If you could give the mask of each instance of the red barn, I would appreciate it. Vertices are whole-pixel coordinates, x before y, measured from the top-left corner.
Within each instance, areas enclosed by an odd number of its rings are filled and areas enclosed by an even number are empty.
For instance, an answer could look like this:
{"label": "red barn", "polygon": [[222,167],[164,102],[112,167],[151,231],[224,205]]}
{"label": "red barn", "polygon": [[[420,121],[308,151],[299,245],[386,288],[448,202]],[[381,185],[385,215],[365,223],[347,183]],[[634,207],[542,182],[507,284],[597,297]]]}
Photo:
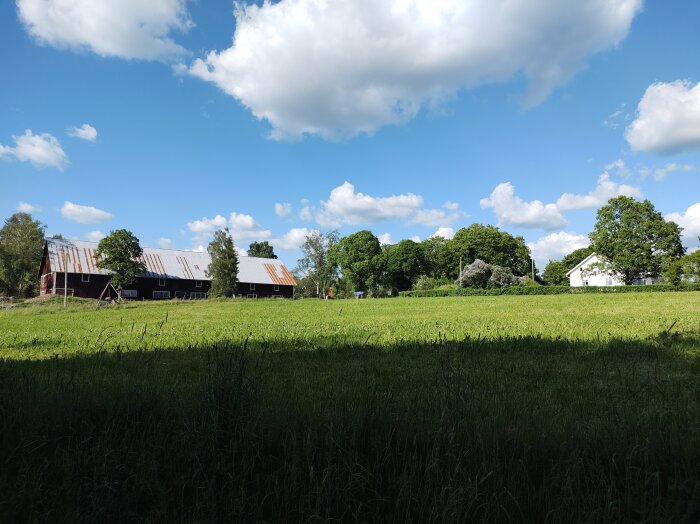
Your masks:
{"label": "red barn", "polygon": [[[140,259],[148,268],[129,287],[122,290],[122,297],[132,299],[168,299],[172,298],[195,299],[207,298],[211,280],[206,274],[210,261],[208,253],[151,248],[143,248],[143,254]],[[40,268],[40,294],[63,294],[66,271],[68,292],[73,297],[98,298],[105,289],[109,281],[109,272],[97,267],[95,253],[98,243],[78,240],[47,239]],[[251,298],[273,297],[278,298],[292,298],[296,281],[280,260],[252,257],[239,257],[238,286],[236,295]],[[114,291],[109,287],[105,295],[114,298]]]}

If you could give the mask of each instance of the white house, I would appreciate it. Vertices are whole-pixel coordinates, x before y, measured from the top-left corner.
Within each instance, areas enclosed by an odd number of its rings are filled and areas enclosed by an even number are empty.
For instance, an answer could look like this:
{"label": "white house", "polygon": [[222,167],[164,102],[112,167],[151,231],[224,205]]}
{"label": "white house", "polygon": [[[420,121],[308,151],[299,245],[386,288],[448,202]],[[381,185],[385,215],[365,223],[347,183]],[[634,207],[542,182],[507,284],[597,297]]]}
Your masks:
{"label": "white house", "polygon": [[595,286],[620,286],[625,284],[622,278],[610,271],[602,270],[594,265],[602,262],[596,253],[592,253],[573,268],[567,274],[570,280],[570,287]]}
{"label": "white house", "polygon": [[[571,287],[594,286],[620,286],[625,285],[622,277],[608,270],[604,270],[596,266],[602,260],[596,253],[592,253],[573,268],[566,274],[569,278]],[[654,284],[658,282],[658,278],[646,276],[648,277],[639,278],[634,281],[632,285],[641,285]]]}

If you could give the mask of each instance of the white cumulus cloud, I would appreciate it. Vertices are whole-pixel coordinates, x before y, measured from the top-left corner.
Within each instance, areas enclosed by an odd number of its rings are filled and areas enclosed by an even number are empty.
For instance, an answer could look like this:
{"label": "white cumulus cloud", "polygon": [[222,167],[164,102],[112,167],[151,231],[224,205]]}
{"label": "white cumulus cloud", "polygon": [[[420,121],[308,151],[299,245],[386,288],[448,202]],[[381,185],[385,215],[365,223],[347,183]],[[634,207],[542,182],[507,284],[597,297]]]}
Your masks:
{"label": "white cumulus cloud", "polygon": [[454,228],[450,227],[439,227],[429,238],[436,237],[441,237],[449,240],[453,238],[455,234]]}
{"label": "white cumulus cloud", "polygon": [[98,230],[88,232],[85,236],[85,239],[89,241],[96,242],[98,242],[106,236],[104,233]]}
{"label": "white cumulus cloud", "polygon": [[515,195],[515,188],[510,182],[498,184],[488,198],[482,198],[480,204],[483,209],[492,208],[497,217],[499,226],[512,225],[527,228],[555,229],[565,225],[566,221],[555,204],[544,204],[538,200],[527,202]]}
{"label": "white cumulus cloud", "polygon": [[559,260],[570,253],[578,249],[588,246],[590,242],[586,236],[578,234],[561,231],[547,235],[538,239],[537,241],[528,243],[533,258],[536,264],[540,268],[544,268],[549,260]]}
{"label": "white cumulus cloud", "polygon": [[377,237],[381,245],[390,245],[394,244],[394,241],[393,241],[390,233],[382,233]]}
{"label": "white cumulus cloud", "polygon": [[269,238],[272,232],[259,225],[251,215],[233,212],[227,218],[219,214],[211,218],[204,218],[187,223],[187,226],[190,231],[196,234],[195,240],[201,241],[212,236],[214,232],[228,227],[235,242],[236,241],[247,239],[256,239]]}
{"label": "white cumulus cloud", "polygon": [[29,162],[38,167],[54,167],[62,171],[68,164],[68,159],[58,140],[52,135],[48,133],[33,134],[31,130],[26,129],[24,135],[14,136],[12,137],[15,143],[14,147],[0,145],[0,158],[15,159],[22,162]]}
{"label": "white cumulus cloud", "polygon": [[166,249],[173,249],[174,247],[173,241],[170,239],[165,237],[161,237],[156,240],[156,245],[161,248]]}
{"label": "white cumulus cloud", "polygon": [[274,208],[276,215],[280,217],[289,217],[292,213],[292,205],[289,203],[275,203]]}
{"label": "white cumulus cloud", "polygon": [[700,148],[700,82],[694,86],[690,82],[679,80],[669,83],[655,83],[648,87],[638,106],[636,118],[627,128],[625,136],[631,148],[636,151],[646,151],[667,154],[677,153],[681,151]]}
{"label": "white cumulus cloud", "polygon": [[92,206],[87,206],[75,204],[69,201],[66,201],[60,211],[63,217],[84,224],[97,223],[107,221],[112,219],[113,215],[110,213]]}
{"label": "white cumulus cloud", "polygon": [[75,127],[69,128],[68,133],[71,136],[75,137],[92,142],[96,141],[97,135],[97,130],[92,126],[88,124],[84,124],[80,127]]}
{"label": "white cumulus cloud", "polygon": [[683,228],[682,236],[683,242],[686,247],[693,248],[697,247],[699,244],[698,236],[700,236],[700,201],[688,207],[686,211],[682,213],[677,212],[668,214],[665,219],[674,222]]}
{"label": "white cumulus cloud", "polygon": [[313,217],[311,209],[309,206],[304,206],[299,212],[299,218],[303,221],[309,222],[313,220]]}
{"label": "white cumulus cloud", "polygon": [[169,36],[175,31],[186,31],[193,25],[187,12],[185,0],[17,0],[18,15],[28,33],[43,44],[79,51],[89,51],[99,55],[135,59],[158,60],[178,59],[188,55],[187,51]]}
{"label": "white cumulus cloud", "polygon": [[17,205],[16,209],[17,211],[25,213],[32,213],[38,211],[40,211],[40,207],[36,205],[27,202],[21,201]]}
{"label": "white cumulus cloud", "polygon": [[529,106],[537,103],[583,68],[591,55],[612,48],[627,36],[632,20],[642,7],[642,0],[589,0],[585,2],[563,2],[556,0],[496,0],[488,2],[466,2],[462,0],[357,0],[349,1],[287,0],[248,5],[235,4],[236,27],[231,48],[211,52],[203,59],[197,59],[189,69],[190,74],[210,82],[242,102],[258,118],[270,122],[273,139],[297,139],[307,133],[333,139],[373,132],[383,125],[403,123],[415,116],[422,107],[438,104],[461,90],[504,81],[522,75],[530,84],[522,102]]}
{"label": "white cumulus cloud", "polygon": [[304,228],[293,228],[281,237],[270,241],[273,246],[283,250],[297,250],[302,246],[306,238],[311,232],[311,230]]}
{"label": "white cumulus cloud", "polygon": [[331,190],[328,200],[321,201],[321,209],[316,215],[316,220],[322,227],[338,227],[345,225],[373,224],[379,221],[405,219],[409,224],[431,226],[441,226],[448,225],[459,218],[459,213],[448,213],[442,209],[426,209],[422,207],[424,201],[422,196],[411,193],[379,197],[369,195],[355,191],[354,185],[346,181],[341,185]]}
{"label": "white cumulus cloud", "polygon": [[642,193],[640,189],[635,187],[624,184],[620,184],[611,180],[609,174],[606,172],[599,176],[598,182],[594,190],[589,193],[584,195],[580,195],[569,193],[565,193],[560,196],[556,203],[556,207],[561,211],[566,211],[580,209],[599,207],[606,204],[609,199],[615,197],[623,195],[635,198],[642,198]]}
{"label": "white cumulus cloud", "polygon": [[[653,172],[655,180],[660,181],[666,178],[670,174],[674,172],[690,172],[698,170],[697,169],[696,165],[688,164],[669,163],[664,166],[660,168],[655,169]],[[651,170],[646,170],[644,174],[651,174]]]}

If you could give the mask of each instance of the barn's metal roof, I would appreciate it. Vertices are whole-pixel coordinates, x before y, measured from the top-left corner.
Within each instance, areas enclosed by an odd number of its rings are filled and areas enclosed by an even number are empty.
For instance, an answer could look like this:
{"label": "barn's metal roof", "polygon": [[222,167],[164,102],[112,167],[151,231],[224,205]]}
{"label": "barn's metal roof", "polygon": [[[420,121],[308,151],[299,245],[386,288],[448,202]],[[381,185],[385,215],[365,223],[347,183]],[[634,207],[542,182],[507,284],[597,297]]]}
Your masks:
{"label": "barn's metal roof", "polygon": [[[146,265],[147,271],[141,277],[198,280],[210,281],[205,272],[211,260],[208,253],[144,247],[141,261]],[[47,239],[48,255],[52,271],[64,272],[66,264],[68,272],[107,275],[109,271],[98,268],[95,253],[98,243],[78,240]],[[296,286],[296,281],[283,263],[279,260],[253,257],[239,257],[238,281],[244,283],[275,284]]]}

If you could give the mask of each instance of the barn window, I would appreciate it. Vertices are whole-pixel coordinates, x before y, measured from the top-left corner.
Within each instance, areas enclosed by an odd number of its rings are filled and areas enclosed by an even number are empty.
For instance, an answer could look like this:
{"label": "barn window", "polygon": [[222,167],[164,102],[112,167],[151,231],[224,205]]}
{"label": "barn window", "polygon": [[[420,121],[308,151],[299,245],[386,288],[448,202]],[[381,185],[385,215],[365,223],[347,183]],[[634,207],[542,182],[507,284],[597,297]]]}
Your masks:
{"label": "barn window", "polygon": [[88,274],[81,274],[81,282],[90,282],[90,275]]}
{"label": "barn window", "polygon": [[279,291],[279,286],[280,285],[276,284],[274,286],[274,291],[277,292]]}
{"label": "barn window", "polygon": [[249,294],[248,293],[247,298],[254,299],[258,298],[256,294]]}
{"label": "barn window", "polygon": [[170,297],[170,291],[153,291],[153,298],[156,299],[169,299]]}
{"label": "barn window", "polygon": [[166,284],[166,279],[162,278],[159,278],[158,281],[158,285],[162,287],[164,287]]}
{"label": "barn window", "polygon": [[256,284],[252,283],[249,285],[249,289],[251,290],[255,290],[256,288],[255,289]]}
{"label": "barn window", "polygon": [[206,299],[207,297],[207,293],[205,292],[190,292],[189,297],[190,295],[190,299]]}
{"label": "barn window", "polygon": [[137,298],[137,290],[126,289],[122,289],[121,292],[121,297],[124,298]]}
{"label": "barn window", "polygon": [[201,288],[202,286],[202,281],[200,280],[196,280],[195,283],[195,285],[197,288]]}

